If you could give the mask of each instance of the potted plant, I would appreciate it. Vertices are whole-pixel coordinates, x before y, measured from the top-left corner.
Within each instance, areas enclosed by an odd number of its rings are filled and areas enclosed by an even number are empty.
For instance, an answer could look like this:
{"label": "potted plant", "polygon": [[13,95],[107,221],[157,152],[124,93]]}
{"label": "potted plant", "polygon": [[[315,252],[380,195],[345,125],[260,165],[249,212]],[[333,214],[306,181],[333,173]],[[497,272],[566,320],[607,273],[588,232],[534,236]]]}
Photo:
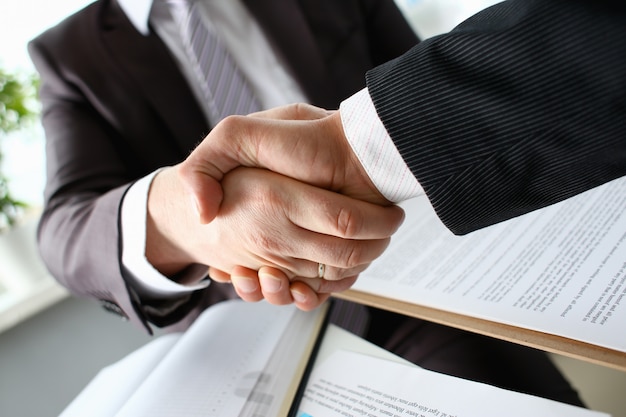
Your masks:
{"label": "potted plant", "polygon": [[38,209],[24,203],[13,197],[10,191],[10,182],[2,168],[2,148],[9,143],[19,143],[32,137],[39,116],[37,96],[38,80],[34,75],[11,73],[0,68],[0,332],[14,325],[67,296],[67,292],[50,277],[38,253],[36,243],[36,230],[39,213]]}
{"label": "potted plant", "polygon": [[9,189],[9,180],[2,171],[2,140],[11,133],[16,132],[36,120],[38,113],[36,109],[36,98],[37,78],[32,75],[20,75],[11,73],[0,68],[0,233],[5,232],[17,222],[26,205],[22,202],[13,198]]}

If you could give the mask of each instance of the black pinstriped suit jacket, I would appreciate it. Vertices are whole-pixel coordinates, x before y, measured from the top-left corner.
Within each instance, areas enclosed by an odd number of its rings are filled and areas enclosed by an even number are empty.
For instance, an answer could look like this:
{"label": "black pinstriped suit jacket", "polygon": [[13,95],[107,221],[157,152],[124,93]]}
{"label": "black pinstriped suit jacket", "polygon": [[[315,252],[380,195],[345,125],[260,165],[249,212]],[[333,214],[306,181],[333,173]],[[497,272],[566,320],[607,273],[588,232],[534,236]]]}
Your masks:
{"label": "black pinstriped suit jacket", "polygon": [[[31,56],[41,76],[41,96],[47,145],[47,178],[44,210],[38,236],[40,251],[51,273],[75,294],[101,300],[107,308],[115,310],[141,326],[148,320],[163,326],[176,322],[183,329],[203,306],[232,295],[228,286],[214,285],[189,297],[169,300],[140,300],[124,278],[126,272],[121,267],[118,223],[120,202],[132,182],[158,168],[179,163],[208,132],[209,128],[183,77],[163,43],[155,36],[142,36],[134,28],[114,0],[99,0],[38,37],[29,46]],[[364,72],[405,52],[419,41],[391,0],[243,0],[245,4],[287,61],[294,76],[312,103],[327,108],[336,108],[342,100],[365,86]]]}
{"label": "black pinstriped suit jacket", "polygon": [[515,0],[499,4],[468,20],[449,34],[422,42],[405,55],[368,73],[367,84],[380,117],[407,163],[422,185],[441,219],[455,233],[462,234],[555,202],[626,174],[626,7],[624,2],[597,0]]}

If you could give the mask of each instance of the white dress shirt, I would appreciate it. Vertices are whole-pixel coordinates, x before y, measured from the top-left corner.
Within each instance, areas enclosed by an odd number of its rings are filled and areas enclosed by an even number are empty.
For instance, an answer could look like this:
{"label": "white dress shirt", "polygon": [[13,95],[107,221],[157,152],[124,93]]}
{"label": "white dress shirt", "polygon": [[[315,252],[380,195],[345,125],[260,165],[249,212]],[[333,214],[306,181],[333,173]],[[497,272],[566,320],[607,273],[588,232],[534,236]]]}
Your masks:
{"label": "white dress shirt", "polygon": [[[263,107],[270,108],[296,102],[307,102],[305,95],[286,68],[280,55],[270,44],[255,20],[239,0],[200,0],[203,18],[208,19],[216,29],[240,69],[247,78]],[[370,177],[381,193],[392,202],[399,202],[424,192],[410,171],[388,135],[377,115],[367,89],[362,90],[341,104],[340,109],[344,130],[353,149]],[[192,267],[186,271],[185,282],[197,282],[189,285],[179,284],[160,274],[145,258],[145,239],[148,189],[157,171],[132,184],[122,203],[122,263],[135,279],[135,284],[141,294],[163,296],[174,295],[205,287],[210,283],[206,278],[206,267]],[[146,36],[152,27],[174,55],[182,72],[192,87],[199,103],[203,106],[197,79],[191,70],[175,24],[164,0],[119,0],[120,5],[137,30]],[[203,107],[206,116],[209,111]]]}

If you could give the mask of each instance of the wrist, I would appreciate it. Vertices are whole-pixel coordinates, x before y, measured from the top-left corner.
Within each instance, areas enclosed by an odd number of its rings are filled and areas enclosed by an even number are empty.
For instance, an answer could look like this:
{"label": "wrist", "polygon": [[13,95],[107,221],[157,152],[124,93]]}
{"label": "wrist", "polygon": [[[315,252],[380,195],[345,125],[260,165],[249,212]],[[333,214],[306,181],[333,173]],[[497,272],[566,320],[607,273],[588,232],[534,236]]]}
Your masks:
{"label": "wrist", "polygon": [[343,127],[354,156],[370,182],[381,196],[382,194],[386,200],[396,203],[423,194],[423,190],[396,147],[379,117],[366,88],[342,102],[340,108]]}
{"label": "wrist", "polygon": [[333,136],[341,139],[339,143],[341,150],[340,154],[345,156],[341,164],[344,168],[341,184],[348,184],[337,189],[342,193],[361,200],[382,205],[388,205],[392,203],[382,195],[370,177],[358,154],[356,152],[344,126],[344,120],[341,109],[334,113],[331,117],[335,126],[334,128],[337,133]]}
{"label": "wrist", "polygon": [[184,192],[174,168],[166,168],[157,174],[152,182],[148,195],[146,225],[146,244],[145,255],[149,262],[163,275],[172,276],[196,262],[191,252],[186,248],[189,244],[190,219],[197,219],[192,203]]}

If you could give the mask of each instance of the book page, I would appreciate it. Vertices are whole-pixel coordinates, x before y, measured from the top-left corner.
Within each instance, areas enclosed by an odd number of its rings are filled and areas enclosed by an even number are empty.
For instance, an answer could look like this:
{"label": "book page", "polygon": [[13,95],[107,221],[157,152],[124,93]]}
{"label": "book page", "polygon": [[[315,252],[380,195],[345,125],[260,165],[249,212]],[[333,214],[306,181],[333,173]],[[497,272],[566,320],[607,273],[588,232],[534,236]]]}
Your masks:
{"label": "book page", "polygon": [[557,402],[425,370],[421,368],[357,353],[341,350],[336,352],[316,368],[312,374],[301,402],[298,417],[359,417],[363,416],[416,417],[526,417],[531,416],[554,417],[599,417],[607,414],[589,410]]}
{"label": "book page", "polygon": [[360,337],[338,326],[331,323],[327,327],[314,363],[315,367],[317,367],[338,350],[344,350],[367,355],[398,362],[411,366],[418,366],[411,362]]}
{"label": "book page", "polygon": [[359,277],[353,288],[360,291],[471,316],[554,334],[626,352],[626,243],[626,178],[621,178],[554,205],[463,236],[455,236],[445,228],[435,215],[426,198],[418,198],[403,204],[406,212],[406,221],[393,238],[386,252]]}
{"label": "book page", "polygon": [[[139,417],[218,416],[231,417],[240,415],[248,401],[264,402],[281,401],[280,395],[272,396],[254,389],[263,385],[267,378],[274,377],[265,372],[267,364],[277,346],[283,338],[294,315],[303,315],[314,321],[315,314],[304,313],[291,306],[274,306],[264,302],[250,303],[235,300],[218,303],[205,311],[179,340],[128,401],[116,416],[121,417]],[[303,352],[289,352],[300,356]]]}
{"label": "book page", "polygon": [[325,317],[330,304],[327,303],[314,311],[306,313],[301,311],[295,311],[280,341],[276,346],[264,369],[261,377],[251,392],[245,405],[238,417],[277,417],[288,416],[307,365],[312,356],[314,346],[319,337],[326,338],[323,332]]}
{"label": "book page", "polygon": [[58,417],[113,417],[133,394],[155,367],[167,354],[180,337],[181,333],[171,333],[159,337],[139,348],[117,362],[102,369],[66,408]]}

